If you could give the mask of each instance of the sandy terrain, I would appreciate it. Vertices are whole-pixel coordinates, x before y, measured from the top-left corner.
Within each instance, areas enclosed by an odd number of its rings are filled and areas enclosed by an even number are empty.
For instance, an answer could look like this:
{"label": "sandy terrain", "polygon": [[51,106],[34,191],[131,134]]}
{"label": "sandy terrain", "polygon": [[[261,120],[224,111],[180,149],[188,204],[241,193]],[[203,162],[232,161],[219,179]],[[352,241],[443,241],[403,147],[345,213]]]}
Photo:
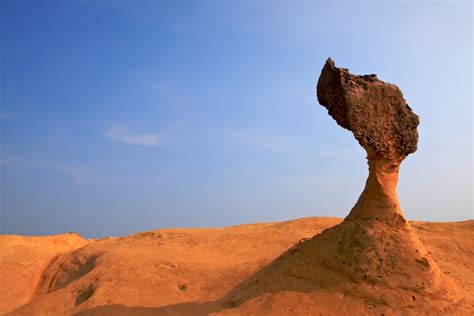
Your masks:
{"label": "sandy terrain", "polygon": [[[411,222],[413,228],[447,279],[461,292],[449,303],[419,297],[408,291],[393,289],[390,295],[381,290],[379,300],[364,295],[371,283],[347,282],[342,286],[323,286],[311,280],[299,280],[291,275],[265,279],[258,290],[247,290],[261,273],[275,268],[275,259],[296,244],[342,221],[335,218],[304,218],[299,220],[277,223],[266,223],[214,229],[165,229],[141,233],[123,238],[108,238],[95,241],[85,240],[75,234],[42,237],[0,236],[0,313],[11,315],[203,315],[211,314],[228,315],[281,315],[285,314],[308,315],[347,315],[349,310],[351,314],[390,315],[450,314],[469,315],[474,311],[474,221],[447,223]],[[406,296],[411,303],[401,308],[392,304],[384,295]]]}
{"label": "sandy terrain", "polygon": [[42,273],[50,262],[52,258],[61,253],[74,250],[87,244],[89,242],[77,234],[72,233],[68,234],[42,237],[30,237],[11,235],[0,235],[0,315],[24,304],[28,303],[33,295]]}

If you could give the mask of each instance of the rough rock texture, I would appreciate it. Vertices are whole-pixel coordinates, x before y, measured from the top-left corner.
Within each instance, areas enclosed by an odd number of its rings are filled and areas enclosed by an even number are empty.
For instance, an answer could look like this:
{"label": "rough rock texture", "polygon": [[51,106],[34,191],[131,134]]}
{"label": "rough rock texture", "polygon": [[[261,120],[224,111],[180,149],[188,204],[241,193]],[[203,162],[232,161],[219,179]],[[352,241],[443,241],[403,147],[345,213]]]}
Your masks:
{"label": "rough rock texture", "polygon": [[416,151],[418,138],[417,127],[419,123],[418,117],[406,103],[399,88],[395,85],[381,81],[374,75],[359,76],[350,74],[347,69],[336,67],[334,62],[329,57],[323,68],[317,86],[317,96],[320,103],[327,108],[329,113],[339,125],[351,131],[361,145],[366,150],[369,167],[369,174],[364,191],[349,215],[348,219],[382,220],[385,222],[398,221],[403,224],[405,220],[397,198],[396,189],[400,164],[407,155]]}
{"label": "rough rock texture", "polygon": [[317,95],[319,103],[327,108],[330,114],[339,125],[351,131],[362,146],[373,150],[376,157],[399,160],[416,151],[418,139],[417,127],[419,123],[418,116],[413,112],[404,99],[400,90],[396,85],[380,81],[375,74],[359,76],[350,74],[347,69],[336,67],[334,62],[329,58],[323,68],[317,86]]}

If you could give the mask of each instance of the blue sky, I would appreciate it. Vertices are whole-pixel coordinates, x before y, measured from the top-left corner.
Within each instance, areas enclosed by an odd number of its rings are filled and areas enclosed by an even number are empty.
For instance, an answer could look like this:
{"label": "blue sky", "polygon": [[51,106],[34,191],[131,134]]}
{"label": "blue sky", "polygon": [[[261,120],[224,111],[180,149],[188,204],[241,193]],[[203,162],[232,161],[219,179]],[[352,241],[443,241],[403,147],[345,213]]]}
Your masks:
{"label": "blue sky", "polygon": [[355,74],[375,73],[383,80],[399,85],[408,103],[421,118],[419,149],[402,164],[398,191],[401,204],[408,219],[441,221],[473,219],[472,46],[472,4],[468,2],[291,2],[27,1],[1,1],[0,6],[1,33],[0,166],[0,233],[36,235],[76,231],[86,236],[122,235],[162,227],[213,227],[252,222],[285,220],[307,216],[345,216],[355,203],[365,183],[367,168],[364,152],[349,132],[337,126],[315,99],[315,84],[328,55]]}

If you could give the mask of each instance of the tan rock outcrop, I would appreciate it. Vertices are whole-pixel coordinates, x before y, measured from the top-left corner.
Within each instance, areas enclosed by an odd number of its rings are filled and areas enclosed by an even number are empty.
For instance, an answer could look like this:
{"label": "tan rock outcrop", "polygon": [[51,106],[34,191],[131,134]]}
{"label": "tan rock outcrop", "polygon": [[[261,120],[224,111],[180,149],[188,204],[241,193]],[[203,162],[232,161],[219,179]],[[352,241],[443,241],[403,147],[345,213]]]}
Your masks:
{"label": "tan rock outcrop", "polygon": [[347,69],[337,68],[332,60],[328,59],[322,70],[317,86],[317,98],[339,125],[351,131],[367,153],[369,175],[363,192],[347,217],[339,224],[291,248],[271,264],[261,270],[252,278],[233,291],[230,296],[233,302],[242,302],[263,292],[296,291],[310,292],[320,289],[332,290],[349,296],[363,298],[371,304],[390,306],[394,308],[409,308],[415,304],[431,304],[438,300],[442,306],[449,306],[461,300],[462,294],[452,281],[442,273],[405,218],[399,204],[396,189],[400,164],[410,154],[416,151],[418,138],[417,128],[419,120],[404,100],[398,86],[381,81],[374,75],[357,76],[350,74]]}
{"label": "tan rock outcrop", "polygon": [[376,75],[357,76],[350,74],[347,69],[337,68],[332,60],[328,59],[321,73],[317,86],[317,96],[320,103],[327,108],[329,113],[339,125],[351,131],[366,151],[369,165],[369,175],[365,189],[356,205],[350,213],[349,218],[354,219],[379,219],[392,220],[395,215],[403,215],[399,205],[396,193],[396,188],[400,163],[408,155],[416,151],[418,139],[417,127],[419,123],[418,117],[406,103],[399,88],[395,85],[378,80]]}

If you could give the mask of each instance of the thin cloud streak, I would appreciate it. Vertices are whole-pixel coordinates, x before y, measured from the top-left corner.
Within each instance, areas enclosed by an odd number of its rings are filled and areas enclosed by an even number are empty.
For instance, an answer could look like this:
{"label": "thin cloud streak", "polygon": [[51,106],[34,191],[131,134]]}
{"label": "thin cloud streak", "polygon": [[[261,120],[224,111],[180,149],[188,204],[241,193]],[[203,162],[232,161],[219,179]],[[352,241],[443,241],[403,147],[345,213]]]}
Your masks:
{"label": "thin cloud streak", "polygon": [[104,136],[112,140],[125,143],[138,145],[151,146],[155,146],[162,145],[160,134],[155,133],[139,134],[134,134],[130,132],[124,127],[109,127],[104,132]]}
{"label": "thin cloud streak", "polygon": [[78,183],[82,182],[91,176],[96,174],[102,170],[96,167],[84,166],[80,166],[47,161],[39,160],[33,160],[21,158],[8,158],[6,159],[0,159],[0,166],[4,167],[13,166],[21,166],[23,170],[26,167],[44,169],[65,174],[71,177],[74,181]]}
{"label": "thin cloud streak", "polygon": [[[23,158],[19,157],[11,158],[0,158],[0,167],[6,169],[26,172],[27,177],[30,177],[31,169],[41,169],[66,175],[69,178],[76,184],[83,186],[106,186],[129,183],[143,183],[150,180],[149,173],[140,172],[133,167],[128,167],[123,165],[93,166],[60,163],[53,161],[49,161]],[[155,181],[156,177],[151,179]]]}
{"label": "thin cloud streak", "polygon": [[234,143],[239,145],[248,146],[256,148],[273,151],[283,151],[287,149],[290,145],[290,141],[288,139],[281,137],[277,137],[270,135],[264,134],[259,131],[241,130],[236,130],[229,133],[229,139]]}

